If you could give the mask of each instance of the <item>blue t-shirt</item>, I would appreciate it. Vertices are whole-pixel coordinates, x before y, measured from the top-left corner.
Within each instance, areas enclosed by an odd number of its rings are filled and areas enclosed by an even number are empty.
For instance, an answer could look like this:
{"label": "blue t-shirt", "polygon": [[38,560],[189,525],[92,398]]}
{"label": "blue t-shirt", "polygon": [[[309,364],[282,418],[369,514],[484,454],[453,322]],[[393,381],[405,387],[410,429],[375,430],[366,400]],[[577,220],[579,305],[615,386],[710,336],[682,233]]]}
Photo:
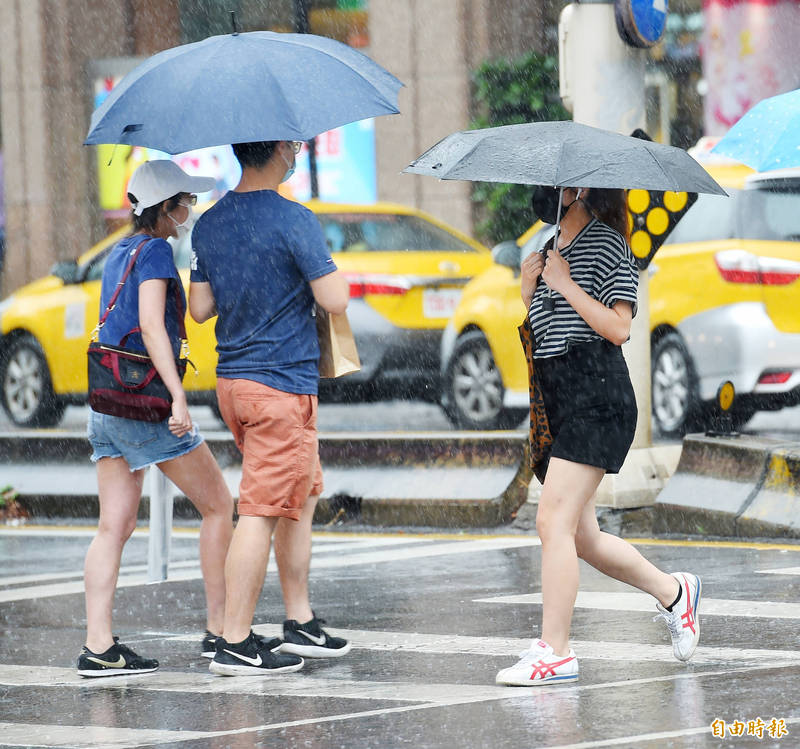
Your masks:
{"label": "blue t-shirt", "polygon": [[317,394],[319,348],[313,312],[314,301],[309,282],[336,270],[318,220],[311,211],[269,189],[240,193],[231,190],[197,221],[192,234],[193,251],[191,281],[210,283],[218,314],[216,329],[218,360],[217,375],[224,378],[253,380],[285,392],[301,394]]}
{"label": "blue t-shirt", "polygon": [[[181,342],[179,330],[177,305],[175,297],[175,287],[180,294],[184,312],[186,308],[185,295],[173,257],[172,248],[165,240],[144,235],[134,235],[123,239],[114,246],[106,261],[103,272],[99,313],[101,318],[122,277],[132,255],[143,239],[148,240],[139,254],[128,278],[123,285],[115,306],[109,313],[104,326],[99,330],[98,341],[112,345],[120,345],[122,338],[133,329],[139,327],[139,285],[144,281],[152,279],[168,279],[165,318],[166,329],[176,357],[179,353]],[[140,333],[133,333],[124,345],[135,350],[146,351]]]}

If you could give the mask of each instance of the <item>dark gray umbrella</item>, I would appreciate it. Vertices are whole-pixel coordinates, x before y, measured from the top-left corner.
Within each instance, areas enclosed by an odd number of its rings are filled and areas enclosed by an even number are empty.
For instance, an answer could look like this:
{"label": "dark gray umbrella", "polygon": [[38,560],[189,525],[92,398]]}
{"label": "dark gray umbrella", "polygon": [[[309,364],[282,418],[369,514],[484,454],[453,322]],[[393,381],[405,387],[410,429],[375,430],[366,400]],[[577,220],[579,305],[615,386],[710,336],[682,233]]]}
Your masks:
{"label": "dark gray umbrella", "polygon": [[403,172],[447,179],[546,185],[556,187],[614,188],[696,192],[726,195],[724,191],[685,150],[568,121],[530,123],[456,132],[446,137],[406,167]]}

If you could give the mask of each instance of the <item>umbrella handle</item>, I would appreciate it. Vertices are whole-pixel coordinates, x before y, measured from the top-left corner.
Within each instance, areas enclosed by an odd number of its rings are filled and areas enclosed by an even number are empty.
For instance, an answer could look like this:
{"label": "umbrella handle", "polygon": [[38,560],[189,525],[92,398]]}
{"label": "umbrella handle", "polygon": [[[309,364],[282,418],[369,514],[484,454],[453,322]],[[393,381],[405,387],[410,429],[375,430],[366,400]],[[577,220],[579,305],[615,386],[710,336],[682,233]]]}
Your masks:
{"label": "umbrella handle", "polygon": [[[559,196],[556,216],[557,220],[555,227],[553,242],[553,248],[557,250],[558,244],[558,239],[560,231],[561,209],[563,201],[563,192],[564,188],[563,186],[559,188]],[[542,309],[546,311],[551,312],[555,310],[555,301],[552,295],[553,294],[552,289],[548,286],[547,296],[542,301]]]}

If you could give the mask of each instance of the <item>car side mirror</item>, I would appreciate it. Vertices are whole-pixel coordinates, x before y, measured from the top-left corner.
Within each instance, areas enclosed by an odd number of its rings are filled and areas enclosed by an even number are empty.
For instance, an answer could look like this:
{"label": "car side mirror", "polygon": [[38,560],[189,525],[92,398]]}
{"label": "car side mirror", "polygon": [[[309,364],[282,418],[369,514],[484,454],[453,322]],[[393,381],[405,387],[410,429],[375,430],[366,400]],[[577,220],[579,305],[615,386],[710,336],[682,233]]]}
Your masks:
{"label": "car side mirror", "polygon": [[494,246],[492,250],[492,256],[495,263],[510,268],[517,274],[520,269],[520,249],[515,240],[506,240]]}
{"label": "car side mirror", "polygon": [[67,261],[60,261],[54,264],[50,270],[50,274],[55,276],[62,280],[65,284],[73,284],[78,282],[78,266],[76,260],[71,260]]}

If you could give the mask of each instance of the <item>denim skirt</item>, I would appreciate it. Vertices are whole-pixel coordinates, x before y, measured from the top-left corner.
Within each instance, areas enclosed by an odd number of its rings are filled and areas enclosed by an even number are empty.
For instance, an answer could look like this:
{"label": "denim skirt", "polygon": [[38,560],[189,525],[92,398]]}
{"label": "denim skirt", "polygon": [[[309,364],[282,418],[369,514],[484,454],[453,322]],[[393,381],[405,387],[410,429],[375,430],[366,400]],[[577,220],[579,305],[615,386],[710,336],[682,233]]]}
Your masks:
{"label": "denim skirt", "polygon": [[604,339],[578,344],[573,344],[565,354],[554,357],[535,359],[535,365],[553,438],[550,456],[602,468],[608,473],[618,473],[624,461],[634,437],[637,420],[637,406],[627,366],[620,347]]}
{"label": "denim skirt", "polygon": [[156,423],[140,421],[99,413],[89,409],[87,432],[92,449],[91,461],[95,462],[105,457],[123,457],[132,471],[179,457],[190,452],[201,445],[203,441],[195,425],[191,431],[182,437],[177,437],[171,433],[168,427],[168,419]]}

